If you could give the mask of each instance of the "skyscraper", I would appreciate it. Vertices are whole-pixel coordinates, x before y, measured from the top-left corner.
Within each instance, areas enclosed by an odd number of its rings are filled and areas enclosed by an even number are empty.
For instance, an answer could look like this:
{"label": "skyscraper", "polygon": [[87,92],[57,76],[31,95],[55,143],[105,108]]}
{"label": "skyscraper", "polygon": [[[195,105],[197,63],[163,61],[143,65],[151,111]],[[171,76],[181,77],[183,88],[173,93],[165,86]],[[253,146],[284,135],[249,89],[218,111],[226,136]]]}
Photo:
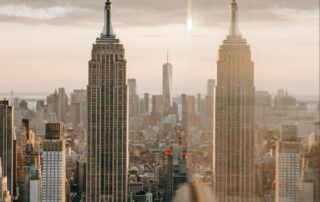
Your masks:
{"label": "skyscraper", "polygon": [[113,202],[127,202],[128,164],[127,102],[126,66],[125,51],[124,47],[116,37],[112,30],[111,21],[111,2],[107,0],[105,4],[105,20],[103,32],[93,45],[92,53],[92,57],[89,63],[89,83],[87,87],[88,93],[88,151],[86,196],[87,202],[100,202],[104,201]]}
{"label": "skyscraper", "polygon": [[8,189],[12,194],[13,192],[13,160],[13,153],[14,155],[13,146],[13,116],[12,108],[9,104],[9,100],[4,100],[0,101],[0,156],[2,163],[2,174],[7,177],[7,181]]}
{"label": "skyscraper", "polygon": [[58,107],[57,112],[58,120],[61,122],[65,122],[66,120],[66,116],[68,104],[68,97],[65,92],[65,89],[63,88],[59,88],[58,91]]}
{"label": "skyscraper", "polygon": [[137,84],[136,79],[128,79],[129,97],[129,116],[130,118],[135,117],[137,117],[139,113],[139,96],[137,94]]}
{"label": "skyscraper", "polygon": [[144,107],[143,105],[144,109],[145,114],[149,114],[149,93],[145,93],[144,96]]}
{"label": "skyscraper", "polygon": [[231,23],[230,32],[226,39],[220,47],[219,52],[219,58],[217,62],[217,78],[216,97],[214,131],[214,153],[213,157],[214,183],[215,190],[218,201],[229,202],[229,201],[246,202],[254,201],[255,189],[255,181],[254,177],[255,173],[254,164],[254,97],[255,93],[254,78],[254,65],[251,59],[250,47],[240,33],[238,29],[237,20],[237,14],[238,6],[236,1],[232,0],[231,5]]}
{"label": "skyscraper", "polygon": [[7,177],[5,176],[3,176],[2,172],[1,157],[0,159],[0,201],[3,202],[9,202],[13,201],[11,199],[10,191],[8,190],[7,181]]}
{"label": "skyscraper", "polygon": [[[62,202],[66,200],[66,157],[65,140],[62,139],[63,125],[60,123],[47,123],[46,126],[46,138],[43,142],[42,165],[42,190],[41,201],[46,202],[57,201]],[[32,190],[31,192],[31,196],[35,196]],[[36,185],[35,183],[31,185]]]}
{"label": "skyscraper", "polygon": [[163,66],[163,90],[164,108],[165,111],[164,112],[166,116],[170,111],[172,95],[172,68],[173,68],[171,64],[169,63],[168,54],[167,55],[167,61]]}
{"label": "skyscraper", "polygon": [[214,94],[215,84],[215,80],[213,79],[209,79],[207,83],[207,88],[206,105],[206,112],[207,116],[211,118],[211,119],[213,118],[214,110]]}
{"label": "skyscraper", "polygon": [[301,200],[300,190],[301,186],[301,166],[300,161],[301,163],[300,148],[299,150],[300,145],[298,141],[290,141],[281,141],[277,142],[276,147],[276,174],[275,179],[276,183],[275,196],[275,202],[300,202]]}

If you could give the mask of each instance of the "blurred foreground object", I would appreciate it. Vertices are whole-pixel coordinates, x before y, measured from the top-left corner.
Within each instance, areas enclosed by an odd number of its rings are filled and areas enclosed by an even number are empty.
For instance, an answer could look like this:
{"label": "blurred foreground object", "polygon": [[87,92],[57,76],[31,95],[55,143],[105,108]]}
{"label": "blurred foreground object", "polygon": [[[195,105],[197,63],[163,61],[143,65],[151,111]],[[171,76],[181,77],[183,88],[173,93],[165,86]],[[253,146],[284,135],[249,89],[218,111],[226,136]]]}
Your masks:
{"label": "blurred foreground object", "polygon": [[209,187],[205,186],[199,181],[194,181],[196,182],[186,184],[181,187],[176,193],[176,195],[174,198],[173,202],[213,202],[215,201],[213,196],[212,191]]}

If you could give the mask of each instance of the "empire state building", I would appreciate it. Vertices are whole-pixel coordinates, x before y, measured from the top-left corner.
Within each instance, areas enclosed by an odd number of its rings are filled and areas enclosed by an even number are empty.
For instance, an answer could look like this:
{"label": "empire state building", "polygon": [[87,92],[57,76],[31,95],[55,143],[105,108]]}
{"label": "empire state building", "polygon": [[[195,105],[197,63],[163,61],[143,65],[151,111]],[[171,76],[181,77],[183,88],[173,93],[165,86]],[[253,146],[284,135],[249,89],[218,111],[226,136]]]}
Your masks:
{"label": "empire state building", "polygon": [[255,188],[254,150],[254,106],[255,100],[254,71],[254,64],[251,59],[251,54],[250,47],[247,42],[241,35],[238,28],[237,21],[238,5],[236,0],[232,0],[231,5],[231,22],[229,34],[220,47],[217,65],[217,76],[216,97],[214,130],[214,152],[213,157],[214,187],[216,195],[219,202],[249,202],[254,201]]}
{"label": "empire state building", "polygon": [[107,0],[105,4],[104,27],[103,31],[100,36],[93,45],[91,56],[89,63],[89,83],[87,87],[88,95],[88,152],[87,173],[86,202],[127,202],[128,166],[128,144],[127,121],[127,97],[126,68],[125,49],[113,32],[111,22],[111,1]]}

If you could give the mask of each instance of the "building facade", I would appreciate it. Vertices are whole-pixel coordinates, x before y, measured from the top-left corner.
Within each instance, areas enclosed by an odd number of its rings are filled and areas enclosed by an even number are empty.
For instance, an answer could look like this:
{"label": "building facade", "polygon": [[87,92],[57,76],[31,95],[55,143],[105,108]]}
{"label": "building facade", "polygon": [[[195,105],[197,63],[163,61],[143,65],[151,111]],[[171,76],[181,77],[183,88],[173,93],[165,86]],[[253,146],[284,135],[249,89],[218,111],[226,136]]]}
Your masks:
{"label": "building facade", "polygon": [[301,202],[301,161],[300,148],[299,150],[300,144],[295,141],[278,141],[276,147],[276,173],[275,182],[276,180],[275,201],[278,202]]}
{"label": "building facade", "polygon": [[216,98],[215,108],[213,164],[215,193],[218,201],[229,202],[248,202],[255,201],[255,183],[254,144],[255,140],[254,133],[254,106],[255,100],[254,71],[254,65],[251,59],[251,54],[250,47],[240,33],[237,24],[237,15],[238,5],[236,1],[232,0],[231,5],[231,23],[230,32],[226,39],[220,47],[219,52],[219,58],[217,62],[217,75]]}
{"label": "building facade", "polygon": [[[66,201],[66,157],[65,140],[62,139],[63,125],[60,123],[47,123],[46,126],[46,138],[43,142],[42,165],[42,188],[41,201],[46,202],[62,202]],[[33,190],[30,196],[35,197],[36,193],[32,193],[36,190]],[[37,186],[37,182],[33,182],[33,186]]]}
{"label": "building facade", "polygon": [[137,84],[136,79],[128,79],[129,97],[129,117],[132,118],[137,117],[139,114],[139,96],[137,94]]}
{"label": "building facade", "polygon": [[13,150],[13,138],[14,140],[13,133],[13,112],[8,100],[3,100],[1,101],[0,102],[0,155],[2,166],[2,173],[7,179],[8,190],[12,193],[13,193],[13,160],[14,151]]}
{"label": "building facade", "polygon": [[123,202],[127,201],[128,168],[128,154],[127,103],[126,63],[124,46],[120,42],[113,33],[111,23],[111,2],[108,0],[105,4],[105,25],[101,35],[93,46],[92,53],[92,57],[89,63],[89,83],[87,87],[88,95],[88,149],[86,199],[87,202],[100,202],[104,201],[113,202]]}
{"label": "building facade", "polygon": [[207,116],[211,118],[212,119],[213,119],[214,111],[214,99],[215,93],[214,95],[215,84],[217,82],[213,79],[209,79],[207,83],[207,88],[206,105],[206,112]]}

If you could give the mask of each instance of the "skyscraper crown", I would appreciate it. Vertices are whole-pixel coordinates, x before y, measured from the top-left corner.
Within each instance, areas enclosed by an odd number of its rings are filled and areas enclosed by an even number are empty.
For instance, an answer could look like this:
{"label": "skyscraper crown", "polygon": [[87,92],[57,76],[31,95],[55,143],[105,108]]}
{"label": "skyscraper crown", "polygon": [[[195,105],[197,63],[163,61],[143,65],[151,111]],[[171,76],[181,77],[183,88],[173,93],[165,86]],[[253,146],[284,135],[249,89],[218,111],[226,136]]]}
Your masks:
{"label": "skyscraper crown", "polygon": [[111,19],[112,15],[111,10],[112,6],[111,5],[111,0],[106,0],[104,10],[104,25],[103,30],[101,34],[100,38],[97,39],[97,43],[118,43],[119,41],[116,37],[113,31],[112,25],[112,21]]}
{"label": "skyscraper crown", "polygon": [[112,29],[111,14],[111,4],[112,4],[110,0],[106,0],[105,4],[104,13],[104,26],[102,34],[103,35],[107,37],[114,37],[114,34]]}

